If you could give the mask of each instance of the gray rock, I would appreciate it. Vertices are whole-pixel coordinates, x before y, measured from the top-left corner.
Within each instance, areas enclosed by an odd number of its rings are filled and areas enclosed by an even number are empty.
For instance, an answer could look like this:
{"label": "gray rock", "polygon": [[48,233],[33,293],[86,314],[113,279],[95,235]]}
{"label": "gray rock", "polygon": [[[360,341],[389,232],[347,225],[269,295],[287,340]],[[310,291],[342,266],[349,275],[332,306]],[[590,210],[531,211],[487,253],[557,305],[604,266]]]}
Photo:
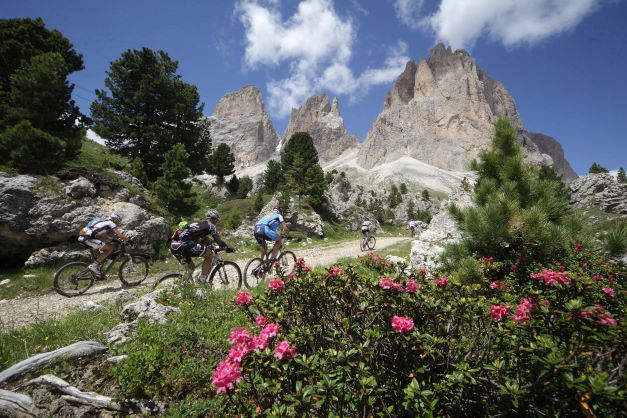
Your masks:
{"label": "gray rock", "polygon": [[348,134],[345,128],[343,119],[340,115],[337,99],[334,99],[332,106],[326,94],[319,94],[319,95],[311,97],[298,109],[292,109],[290,119],[281,144],[285,144],[295,132],[306,132],[310,134],[317,150],[320,160],[325,161],[331,160],[335,158],[347,149],[358,146],[358,141],[355,135]]}
{"label": "gray rock", "polygon": [[90,181],[83,177],[80,177],[75,180],[69,182],[65,187],[65,193],[70,196],[74,198],[92,197],[96,196],[97,192],[95,187]]}
{"label": "gray rock", "polygon": [[463,50],[454,51],[439,44],[431,50],[428,58],[417,63],[409,62],[386,99],[383,110],[373,125],[359,151],[358,162],[362,167],[370,168],[408,156],[445,170],[466,171],[470,162],[489,146],[493,132],[493,123],[500,117],[510,119],[518,132],[519,140],[526,148],[527,161],[540,164],[552,164],[551,158],[539,151],[537,146],[525,136],[520,118],[513,100],[502,84],[490,79]]}
{"label": "gray rock", "polygon": [[131,290],[125,289],[123,289],[116,294],[115,299],[116,302],[119,303],[127,302],[135,297],[135,292]]}
{"label": "gray rock", "polygon": [[52,264],[57,264],[80,260],[85,261],[89,260],[91,256],[89,250],[77,243],[68,243],[55,246],[49,247],[33,252],[24,265],[25,268],[34,268]]}
{"label": "gray rock", "polygon": [[578,176],[565,158],[563,149],[560,143],[552,137],[539,133],[526,132],[527,136],[537,145],[540,152],[547,154],[552,158],[556,172],[561,175],[563,180],[567,182],[578,178]]}
{"label": "gray rock", "polygon": [[85,301],[81,306],[80,310],[85,311],[96,311],[102,309],[103,309],[103,307],[100,303],[92,301]]}
{"label": "gray rock", "polygon": [[601,173],[597,174],[591,174],[580,177],[569,184],[571,191],[571,202],[575,207],[585,208],[597,206],[602,210],[608,213],[621,214],[627,214],[627,183],[619,183],[609,173]]}
{"label": "gray rock", "polygon": [[149,219],[148,213],[142,208],[132,203],[126,202],[119,202],[114,204],[112,211],[120,215],[122,220],[121,227],[125,229],[134,229]]}
{"label": "gray rock", "polygon": [[0,286],[4,286],[9,284],[12,281],[9,279],[5,279],[1,281],[0,282]]}
{"label": "gray rock", "polygon": [[215,108],[213,114],[209,119],[210,125],[210,133],[214,147],[222,143],[228,144],[236,159],[235,164],[237,169],[251,166],[269,159],[274,152],[279,142],[279,138],[265,109],[261,93],[256,86],[246,86],[237,92],[226,94],[219,102]]}

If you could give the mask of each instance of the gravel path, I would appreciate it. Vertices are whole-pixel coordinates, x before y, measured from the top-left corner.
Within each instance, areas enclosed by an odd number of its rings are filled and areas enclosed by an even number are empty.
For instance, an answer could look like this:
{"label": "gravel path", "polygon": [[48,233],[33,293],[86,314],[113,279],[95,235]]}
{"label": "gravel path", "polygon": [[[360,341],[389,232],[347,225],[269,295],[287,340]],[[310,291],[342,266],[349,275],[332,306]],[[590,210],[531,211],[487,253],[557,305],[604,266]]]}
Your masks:
{"label": "gravel path", "polygon": [[[71,298],[67,298],[55,293],[50,293],[37,296],[4,300],[0,304],[0,332],[22,327],[35,322],[64,314],[82,306],[88,301],[97,302],[114,299],[123,288],[121,282],[115,278],[102,283],[96,282],[92,288],[82,296]],[[361,254],[358,241],[346,241],[326,246],[313,248],[301,247],[297,244],[290,244],[287,248],[295,252],[297,257],[304,257],[308,265],[315,266],[328,265],[342,258],[355,257]],[[377,239],[376,249],[381,249],[399,243],[409,241],[410,237],[382,237]],[[140,288],[145,288],[152,285],[156,279],[165,273],[159,273],[149,277]],[[237,261],[242,269],[248,260]]]}

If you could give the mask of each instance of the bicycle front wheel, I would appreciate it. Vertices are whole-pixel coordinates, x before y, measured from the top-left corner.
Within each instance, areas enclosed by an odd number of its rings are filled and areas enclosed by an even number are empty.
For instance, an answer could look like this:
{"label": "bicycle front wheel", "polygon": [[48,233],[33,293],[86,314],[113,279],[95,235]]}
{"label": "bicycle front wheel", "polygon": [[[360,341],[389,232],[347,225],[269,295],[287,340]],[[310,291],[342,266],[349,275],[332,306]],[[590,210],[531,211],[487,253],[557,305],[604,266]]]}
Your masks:
{"label": "bicycle front wheel", "polygon": [[181,278],[183,277],[183,273],[170,273],[163,276],[157,280],[153,286],[153,289],[162,289],[166,288],[171,287]]}
{"label": "bicycle front wheel", "polygon": [[375,248],[376,242],[376,238],[373,236],[371,236],[368,240],[366,244],[367,244],[368,249],[372,250],[373,249]]}
{"label": "bicycle front wheel", "polygon": [[208,278],[209,282],[213,287],[215,289],[240,289],[242,285],[242,274],[240,268],[235,262],[227,261],[221,261],[213,270]]}
{"label": "bicycle front wheel", "polygon": [[118,274],[122,283],[128,286],[136,286],[143,282],[147,277],[149,269],[148,262],[143,256],[133,255],[124,260],[121,265]]}
{"label": "bicycle front wheel", "polygon": [[67,297],[77,296],[86,292],[94,283],[94,277],[87,267],[87,263],[81,262],[72,262],[63,266],[55,273],[53,281],[53,289],[60,294]]}
{"label": "bicycle front wheel", "polygon": [[360,241],[360,249],[361,251],[365,251],[367,248],[366,242],[365,238]]}
{"label": "bicycle front wheel", "polygon": [[252,289],[257,286],[261,283],[266,279],[267,273],[265,270],[264,262],[261,258],[257,257],[250,260],[246,265],[244,271],[244,284],[248,289]]}
{"label": "bicycle front wheel", "polygon": [[279,267],[281,271],[284,275],[288,275],[294,272],[296,264],[296,256],[293,252],[289,251],[285,251],[280,255],[279,260]]}

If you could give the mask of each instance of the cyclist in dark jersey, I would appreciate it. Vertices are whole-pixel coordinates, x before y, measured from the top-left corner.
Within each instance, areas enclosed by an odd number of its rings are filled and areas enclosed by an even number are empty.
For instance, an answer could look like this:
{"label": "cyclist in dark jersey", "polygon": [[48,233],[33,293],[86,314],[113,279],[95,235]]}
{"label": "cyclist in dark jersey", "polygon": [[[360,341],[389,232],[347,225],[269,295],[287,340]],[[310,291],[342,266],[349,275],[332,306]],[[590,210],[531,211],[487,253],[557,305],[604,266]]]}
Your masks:
{"label": "cyclist in dark jersey", "polygon": [[205,242],[205,237],[210,236],[220,247],[225,248],[227,252],[231,252],[235,251],[222,240],[218,234],[216,226],[220,219],[219,213],[214,210],[208,210],[206,214],[207,220],[190,224],[172,237],[172,241],[170,245],[170,250],[175,256],[184,258],[190,268],[192,267],[192,257],[202,257],[204,258],[201,270],[200,281],[206,283],[208,273],[213,261],[213,252],[210,245]]}

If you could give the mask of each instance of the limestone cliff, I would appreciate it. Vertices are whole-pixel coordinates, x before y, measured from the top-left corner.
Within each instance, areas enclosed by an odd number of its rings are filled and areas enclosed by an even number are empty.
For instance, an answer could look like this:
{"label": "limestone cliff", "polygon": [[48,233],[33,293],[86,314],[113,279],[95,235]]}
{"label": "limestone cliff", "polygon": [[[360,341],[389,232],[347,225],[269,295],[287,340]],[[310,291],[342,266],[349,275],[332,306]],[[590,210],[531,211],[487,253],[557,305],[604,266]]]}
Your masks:
{"label": "limestone cliff", "polygon": [[213,114],[209,119],[211,123],[210,132],[214,147],[221,143],[225,143],[229,145],[235,157],[235,165],[237,170],[268,160],[275,150],[279,142],[279,138],[270,118],[265,109],[261,93],[256,86],[246,86],[237,92],[225,94],[215,108]]}
{"label": "limestone cliff", "polygon": [[570,181],[579,177],[565,158],[563,149],[560,143],[555,139],[549,136],[539,133],[527,132],[528,137],[536,144],[541,152],[549,155],[553,159],[554,167],[558,174],[562,175],[563,181]]}
{"label": "limestone cliff", "polygon": [[337,99],[334,99],[332,106],[326,94],[319,94],[319,95],[311,97],[298,109],[293,109],[290,118],[284,137],[283,142],[287,141],[295,132],[307,132],[312,136],[315,146],[321,160],[328,161],[336,157],[349,148],[355,147],[359,144],[357,138],[346,131],[343,119],[340,115]]}
{"label": "limestone cliff", "polygon": [[552,164],[551,158],[539,151],[537,146],[526,136],[514,102],[502,84],[491,79],[476,64],[465,50],[454,51],[439,44],[431,50],[428,58],[416,64],[412,61],[408,62],[404,71],[399,77],[384,102],[384,109],[375,121],[359,151],[358,163],[365,168],[371,168],[407,156],[446,170],[463,171],[468,169],[468,163],[490,144],[494,121],[501,117],[509,118],[519,133],[519,140],[526,148],[526,159],[533,163]]}

